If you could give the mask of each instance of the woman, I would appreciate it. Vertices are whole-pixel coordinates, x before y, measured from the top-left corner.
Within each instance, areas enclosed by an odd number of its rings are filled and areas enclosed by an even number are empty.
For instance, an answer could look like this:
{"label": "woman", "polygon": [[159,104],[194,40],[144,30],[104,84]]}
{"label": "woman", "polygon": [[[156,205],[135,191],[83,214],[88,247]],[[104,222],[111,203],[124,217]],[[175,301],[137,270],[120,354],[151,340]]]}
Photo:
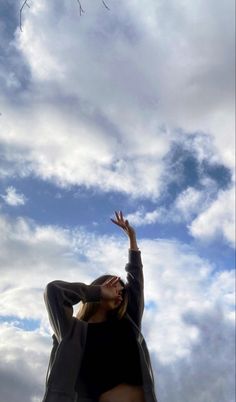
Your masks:
{"label": "woman", "polygon": [[[150,358],[146,343],[141,333],[141,323],[144,307],[143,282],[143,275],[141,253],[137,246],[135,231],[123,217],[122,211],[119,213],[115,212],[117,220],[111,219],[113,223],[121,227],[130,239],[129,261],[125,268],[127,272],[127,285],[118,277],[111,275],[104,275],[98,278],[89,285],[80,282],[72,283],[61,281],[50,282],[45,289],[44,297],[53,331],[53,346],[50,357],[46,381],[46,389],[43,402],[157,402],[154,389],[154,380]],[[76,317],[73,316],[73,305],[80,302],[80,309]]]}

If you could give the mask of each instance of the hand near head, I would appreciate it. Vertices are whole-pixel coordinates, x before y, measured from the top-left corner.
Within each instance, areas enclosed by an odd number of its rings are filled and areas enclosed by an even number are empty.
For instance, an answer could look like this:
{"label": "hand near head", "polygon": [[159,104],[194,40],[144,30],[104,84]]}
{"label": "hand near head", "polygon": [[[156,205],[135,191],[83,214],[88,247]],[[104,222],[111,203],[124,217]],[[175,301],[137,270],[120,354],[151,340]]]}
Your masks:
{"label": "hand near head", "polygon": [[114,299],[118,297],[118,289],[116,286],[118,283],[120,278],[118,277],[112,277],[104,282],[101,286],[102,293],[101,294],[103,299],[110,300]]}
{"label": "hand near head", "polygon": [[123,214],[121,210],[120,212],[119,210],[120,214],[119,213],[115,211],[116,216],[117,220],[111,219],[112,222],[122,228],[126,234],[127,235],[130,237],[133,236],[133,237],[135,236],[135,232],[134,228],[130,226],[128,220],[124,220]]}

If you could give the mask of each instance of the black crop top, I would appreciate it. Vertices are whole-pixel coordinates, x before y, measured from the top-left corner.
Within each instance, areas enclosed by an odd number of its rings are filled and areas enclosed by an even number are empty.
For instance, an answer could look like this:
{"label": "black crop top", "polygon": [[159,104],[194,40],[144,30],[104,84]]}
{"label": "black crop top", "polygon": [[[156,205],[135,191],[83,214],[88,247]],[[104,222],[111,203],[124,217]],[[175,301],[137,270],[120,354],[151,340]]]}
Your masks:
{"label": "black crop top", "polygon": [[[83,358],[79,375],[81,379],[86,385],[90,397],[98,397],[103,393],[121,383],[125,383],[135,385],[142,385],[142,378],[138,348],[130,323],[124,318],[120,320],[116,319],[106,321],[99,323],[88,323],[88,328],[86,344]],[[76,388],[78,394],[82,396],[79,387],[79,379]]]}

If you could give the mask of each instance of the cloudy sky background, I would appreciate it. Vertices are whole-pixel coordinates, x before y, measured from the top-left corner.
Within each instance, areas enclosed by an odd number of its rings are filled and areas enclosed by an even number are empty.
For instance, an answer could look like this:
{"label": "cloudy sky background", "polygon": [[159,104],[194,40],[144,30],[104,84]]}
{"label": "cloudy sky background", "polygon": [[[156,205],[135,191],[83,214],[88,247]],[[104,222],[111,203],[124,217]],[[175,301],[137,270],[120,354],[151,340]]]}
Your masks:
{"label": "cloudy sky background", "polygon": [[107,0],[108,10],[97,0],[81,0],[85,12],[80,17],[78,3],[74,0],[29,0],[22,14],[22,33],[19,28],[20,1],[0,0],[0,46],[1,54],[0,77],[0,230],[1,234],[0,253],[1,287],[0,310],[0,402],[40,402],[43,395],[52,334],[43,300],[43,290],[49,281],[56,279],[89,283],[98,276],[106,273],[117,274],[126,279],[124,268],[128,257],[128,238],[109,220],[120,208],[136,230],[143,261],[145,280],[145,307],[142,330],[151,354],[159,402],[234,402],[234,396],[234,196],[235,185],[234,128],[234,0],[219,1],[153,0],[137,1]]}

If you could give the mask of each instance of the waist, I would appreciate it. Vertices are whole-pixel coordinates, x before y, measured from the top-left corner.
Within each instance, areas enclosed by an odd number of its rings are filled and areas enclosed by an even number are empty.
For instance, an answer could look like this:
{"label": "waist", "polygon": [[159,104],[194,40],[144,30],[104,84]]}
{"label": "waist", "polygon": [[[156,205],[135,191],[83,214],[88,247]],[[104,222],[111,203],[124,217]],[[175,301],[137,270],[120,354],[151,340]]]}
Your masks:
{"label": "waist", "polygon": [[131,385],[126,383],[123,383],[118,385],[110,390],[100,395],[98,402],[121,402],[119,401],[128,402],[145,402],[145,398],[144,393],[142,386]]}

